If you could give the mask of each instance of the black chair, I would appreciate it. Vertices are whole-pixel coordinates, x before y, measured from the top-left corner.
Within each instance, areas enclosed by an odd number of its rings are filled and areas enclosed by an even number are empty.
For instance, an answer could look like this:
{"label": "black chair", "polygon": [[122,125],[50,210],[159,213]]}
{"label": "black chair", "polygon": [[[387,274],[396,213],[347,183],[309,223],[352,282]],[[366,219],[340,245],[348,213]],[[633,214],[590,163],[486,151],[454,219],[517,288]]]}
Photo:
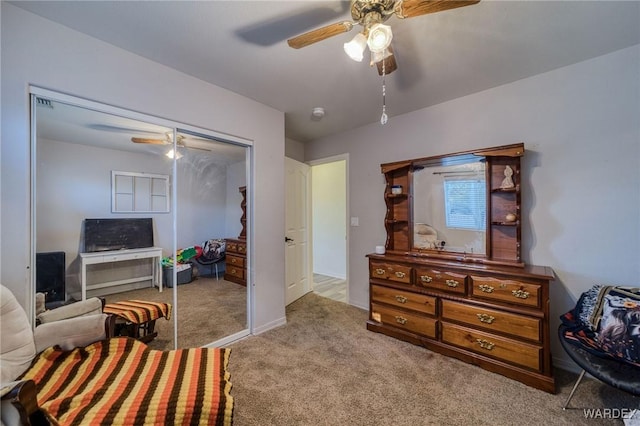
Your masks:
{"label": "black chair", "polygon": [[563,407],[563,410],[567,408],[577,388],[584,376],[587,372],[600,381],[613,387],[629,393],[635,396],[640,396],[640,368],[628,363],[611,358],[607,358],[596,355],[575,344],[568,341],[565,337],[565,333],[568,329],[565,325],[561,324],[558,330],[560,343],[565,351],[582,370],[566,402]]}
{"label": "black chair", "polygon": [[226,257],[226,244],[224,240],[220,239],[212,239],[203,243],[202,248],[202,254],[194,258],[196,263],[202,266],[207,266],[211,267],[209,275],[213,275],[213,269],[215,268],[216,279],[219,279],[219,275],[218,264],[224,262]]}

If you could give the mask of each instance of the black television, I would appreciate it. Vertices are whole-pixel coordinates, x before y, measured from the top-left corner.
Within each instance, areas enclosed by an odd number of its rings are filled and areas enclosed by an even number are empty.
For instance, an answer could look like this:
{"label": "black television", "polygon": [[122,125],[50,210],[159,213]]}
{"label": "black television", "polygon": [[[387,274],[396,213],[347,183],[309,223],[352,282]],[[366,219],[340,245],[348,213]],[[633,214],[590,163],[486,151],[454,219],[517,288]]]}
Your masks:
{"label": "black television", "polygon": [[94,252],[141,248],[153,247],[154,243],[153,236],[153,225],[152,218],[111,218],[107,219],[84,219],[84,252]]}

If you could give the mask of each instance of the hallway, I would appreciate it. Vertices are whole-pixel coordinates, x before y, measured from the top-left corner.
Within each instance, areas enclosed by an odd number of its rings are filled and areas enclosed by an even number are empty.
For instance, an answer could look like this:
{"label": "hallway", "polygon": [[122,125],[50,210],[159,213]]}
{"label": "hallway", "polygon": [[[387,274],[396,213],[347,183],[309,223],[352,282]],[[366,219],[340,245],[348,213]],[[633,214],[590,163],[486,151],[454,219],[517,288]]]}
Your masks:
{"label": "hallway", "polygon": [[320,296],[328,298],[340,302],[347,303],[347,297],[346,293],[347,287],[347,281],[342,279],[319,274],[314,274],[314,293]]}

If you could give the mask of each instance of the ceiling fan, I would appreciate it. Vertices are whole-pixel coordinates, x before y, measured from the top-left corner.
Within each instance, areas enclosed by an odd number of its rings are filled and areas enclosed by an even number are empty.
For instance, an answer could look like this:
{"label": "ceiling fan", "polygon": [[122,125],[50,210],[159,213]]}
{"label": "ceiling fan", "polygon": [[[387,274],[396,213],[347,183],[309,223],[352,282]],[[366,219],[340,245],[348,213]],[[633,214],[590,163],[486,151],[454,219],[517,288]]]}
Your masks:
{"label": "ceiling fan", "polygon": [[345,51],[354,60],[361,61],[366,47],[371,51],[371,66],[375,63],[380,75],[388,74],[396,70],[397,66],[390,43],[392,39],[391,27],[382,24],[394,15],[400,18],[408,18],[476,4],[481,0],[462,1],[446,0],[351,0],[351,14],[353,21],[343,21],[328,25],[292,38],[287,41],[290,47],[298,49],[349,31],[357,24],[363,27],[362,31],[357,34],[351,42],[344,44]]}
{"label": "ceiling fan", "polygon": [[[172,133],[165,133],[165,138],[151,138],[135,137],[131,137],[131,142],[139,144],[164,145],[173,145]],[[177,133],[176,143],[177,147],[189,149],[193,149],[205,151],[210,151],[212,150],[199,146],[195,146],[191,143],[187,144],[184,142],[188,139],[183,135]],[[172,158],[174,154],[172,150],[166,153],[168,157]],[[178,152],[177,155],[179,159],[181,156]]]}

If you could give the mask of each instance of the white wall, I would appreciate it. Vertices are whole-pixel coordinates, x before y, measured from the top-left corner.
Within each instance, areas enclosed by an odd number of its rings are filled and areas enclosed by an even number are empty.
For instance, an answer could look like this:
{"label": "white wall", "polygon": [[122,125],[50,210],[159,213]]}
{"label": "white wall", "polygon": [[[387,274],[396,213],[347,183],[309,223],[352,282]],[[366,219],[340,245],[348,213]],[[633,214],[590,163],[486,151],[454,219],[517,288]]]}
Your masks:
{"label": "white wall", "polygon": [[[200,244],[204,241],[211,238],[224,238],[228,236],[225,232],[227,210],[236,206],[227,205],[227,167],[223,165],[217,165],[208,154],[192,150],[183,150],[183,157],[177,161],[177,188],[173,193],[177,194],[177,245],[178,249]],[[163,245],[164,249],[171,247]],[[167,231],[173,228],[168,226]]]}
{"label": "white wall", "polygon": [[[111,170],[171,175],[172,171],[171,161],[153,154],[126,152],[41,139],[38,144],[37,183],[37,251],[66,251],[68,263],[77,256],[81,241],[82,220],[87,218],[126,217],[153,217],[155,231],[154,240],[155,245],[164,248],[164,256],[170,256],[172,249],[172,217],[171,213],[111,214]],[[208,238],[221,238],[227,236],[225,220],[226,216],[227,168],[210,163],[206,167],[201,160],[196,164],[191,163],[192,153],[186,152],[178,163],[178,221],[179,225],[177,247],[181,248],[200,243]]]}
{"label": "white wall", "polygon": [[312,230],[313,252],[313,272],[337,278],[346,279],[346,160],[339,160],[334,162],[316,165],[311,167],[312,197]]}
{"label": "white wall", "polygon": [[[640,272],[640,99],[640,46],[636,45],[613,53],[411,113],[391,118],[385,127],[374,124],[306,145],[306,161],[348,152],[351,160],[349,170],[350,216],[360,216],[360,226],[350,231],[350,304],[368,307],[368,270],[365,255],[385,241],[383,188],[384,180],[379,167],[381,163],[513,143],[523,141],[527,150],[523,162],[523,257],[527,263],[551,266],[558,277],[551,287],[551,321],[554,357],[563,357],[564,353],[553,336],[559,322],[558,317],[572,307],[581,293],[595,284],[639,285]],[[393,114],[394,90],[387,90],[387,100]]]}
{"label": "white wall", "polygon": [[2,204],[0,277],[3,284],[10,288],[24,306],[30,297],[30,178],[29,107],[28,88],[31,84],[112,105],[249,139],[254,142],[254,221],[253,260],[255,307],[253,316],[256,328],[261,331],[284,322],[284,247],[271,242],[281,240],[284,233],[284,114],[254,101],[186,75],[34,15],[7,3],[1,2],[1,125],[1,169],[2,175],[0,200]]}

